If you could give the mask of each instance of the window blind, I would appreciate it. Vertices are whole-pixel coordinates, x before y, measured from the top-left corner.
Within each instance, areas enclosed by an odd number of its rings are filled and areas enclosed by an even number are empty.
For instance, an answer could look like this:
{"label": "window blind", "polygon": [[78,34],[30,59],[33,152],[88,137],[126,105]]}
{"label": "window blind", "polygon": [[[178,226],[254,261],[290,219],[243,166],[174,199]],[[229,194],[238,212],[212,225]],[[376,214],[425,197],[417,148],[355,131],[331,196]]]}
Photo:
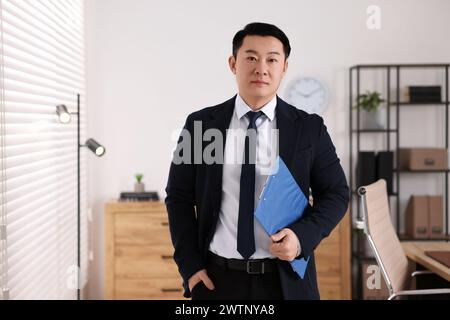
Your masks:
{"label": "window blind", "polygon": [[3,78],[3,40],[1,9],[0,12],[0,189],[0,261],[0,299],[9,299],[9,292],[7,286],[7,254],[6,247],[7,249],[6,234],[6,207],[5,186],[6,180],[4,154],[4,139],[5,135],[4,130],[5,129],[4,122],[4,101]]}
{"label": "window blind", "polygon": [[[3,246],[4,254],[2,286],[9,289],[9,299],[76,299],[77,233],[77,121],[73,118],[70,124],[62,124],[57,121],[55,106],[64,103],[72,113],[77,109],[77,93],[81,95],[80,116],[81,142],[86,140],[84,20],[84,0],[1,0],[2,62],[2,215],[6,223],[6,240]],[[81,277],[82,286],[87,280],[87,263],[86,154],[82,148],[81,155]]]}

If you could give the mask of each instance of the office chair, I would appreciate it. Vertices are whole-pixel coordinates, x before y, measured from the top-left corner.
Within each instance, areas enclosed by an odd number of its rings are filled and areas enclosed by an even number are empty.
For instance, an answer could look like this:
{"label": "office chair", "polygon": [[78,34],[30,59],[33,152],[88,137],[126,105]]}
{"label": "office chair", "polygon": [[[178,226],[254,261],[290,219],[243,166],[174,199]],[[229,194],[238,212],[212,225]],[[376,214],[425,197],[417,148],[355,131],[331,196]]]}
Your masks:
{"label": "office chair", "polygon": [[408,290],[414,277],[425,274],[432,274],[433,272],[427,270],[421,271],[415,271],[410,275],[408,261],[392,223],[390,213],[386,183],[385,179],[381,179],[376,182],[369,185],[360,187],[357,192],[361,199],[360,203],[363,216],[363,221],[359,221],[363,226],[371,248],[375,255],[376,260],[382,272],[383,277],[389,290],[389,296],[388,300],[403,296],[413,296],[443,294],[450,294],[450,289],[432,289]]}

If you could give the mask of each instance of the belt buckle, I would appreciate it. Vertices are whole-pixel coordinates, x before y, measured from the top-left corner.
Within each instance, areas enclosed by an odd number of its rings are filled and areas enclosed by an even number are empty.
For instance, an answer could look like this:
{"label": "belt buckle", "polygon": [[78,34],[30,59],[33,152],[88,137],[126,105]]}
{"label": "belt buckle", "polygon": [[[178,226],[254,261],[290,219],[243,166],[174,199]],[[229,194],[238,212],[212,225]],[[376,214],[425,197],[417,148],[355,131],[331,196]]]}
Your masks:
{"label": "belt buckle", "polygon": [[[248,274],[264,274],[264,262],[260,261],[257,261],[247,260],[247,266],[246,270]],[[260,270],[255,271],[253,266],[258,264],[262,266],[261,267]]]}

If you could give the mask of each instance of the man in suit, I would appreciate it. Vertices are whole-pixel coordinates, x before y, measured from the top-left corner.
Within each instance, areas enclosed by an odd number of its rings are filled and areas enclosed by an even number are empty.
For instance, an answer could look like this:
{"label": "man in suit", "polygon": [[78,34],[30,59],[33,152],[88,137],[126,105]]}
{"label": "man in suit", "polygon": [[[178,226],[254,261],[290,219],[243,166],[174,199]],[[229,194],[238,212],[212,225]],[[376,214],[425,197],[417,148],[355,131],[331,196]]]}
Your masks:
{"label": "man in suit", "polygon": [[[288,38],[280,29],[273,25],[262,23],[250,23],[233,37],[233,53],[229,60],[230,69],[236,77],[239,93],[228,101],[193,113],[188,116],[171,165],[166,192],[166,200],[172,241],[175,249],[174,258],[184,282],[185,296],[195,299],[319,299],[314,258],[314,250],[323,238],[327,237],[345,214],[349,199],[349,188],[333,144],[321,117],[303,112],[281,100],[276,93],[288,67],[288,58],[291,50]],[[313,205],[307,205],[302,218],[271,236],[267,235],[254,216],[254,210],[268,173],[267,168],[273,166],[276,154],[282,158],[307,198],[312,190]],[[310,256],[304,279],[300,278],[293,270],[289,261]],[[206,142],[212,140],[212,133],[200,141],[194,137],[205,137],[207,132],[218,132],[213,141],[218,147],[213,152]],[[205,158],[209,154],[214,157],[214,161]]]}

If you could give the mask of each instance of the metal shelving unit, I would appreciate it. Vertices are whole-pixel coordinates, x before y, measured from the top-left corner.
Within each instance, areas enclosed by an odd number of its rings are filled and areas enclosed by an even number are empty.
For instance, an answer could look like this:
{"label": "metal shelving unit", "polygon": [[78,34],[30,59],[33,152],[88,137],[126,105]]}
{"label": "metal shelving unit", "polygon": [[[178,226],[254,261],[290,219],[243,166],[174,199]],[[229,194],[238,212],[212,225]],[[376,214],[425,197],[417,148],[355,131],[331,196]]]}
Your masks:
{"label": "metal shelving unit", "polygon": [[[352,193],[350,208],[351,219],[353,223],[355,218],[362,218],[358,201],[356,181],[354,151],[358,155],[361,150],[361,135],[386,135],[386,151],[395,151],[395,160],[393,176],[395,189],[388,199],[396,199],[395,214],[397,233],[402,241],[415,240],[400,234],[400,197],[401,193],[400,184],[401,176],[405,174],[443,174],[445,179],[444,188],[444,236],[438,240],[449,240],[448,201],[448,178],[450,170],[438,170],[416,171],[399,170],[395,169],[400,167],[399,162],[400,136],[401,132],[400,121],[402,106],[411,106],[415,107],[428,106],[445,107],[445,148],[449,150],[449,73],[450,63],[436,64],[369,64],[352,66],[349,71],[349,111],[350,135],[349,182]],[[372,69],[386,70],[386,108],[386,129],[367,129],[361,128],[361,113],[358,107],[355,111],[356,99],[361,93],[361,72]],[[436,69],[444,72],[443,95],[444,101],[436,103],[413,103],[400,101],[400,87],[401,71],[412,68]],[[352,265],[356,270],[356,277],[352,278],[357,281],[353,288],[354,298],[361,298],[361,275],[359,269],[359,263],[366,258],[362,250],[364,236],[353,226],[352,239]],[[395,126],[391,128],[391,111],[395,112]],[[391,97],[393,88],[395,92],[395,97]],[[391,149],[391,145],[396,147]]]}

